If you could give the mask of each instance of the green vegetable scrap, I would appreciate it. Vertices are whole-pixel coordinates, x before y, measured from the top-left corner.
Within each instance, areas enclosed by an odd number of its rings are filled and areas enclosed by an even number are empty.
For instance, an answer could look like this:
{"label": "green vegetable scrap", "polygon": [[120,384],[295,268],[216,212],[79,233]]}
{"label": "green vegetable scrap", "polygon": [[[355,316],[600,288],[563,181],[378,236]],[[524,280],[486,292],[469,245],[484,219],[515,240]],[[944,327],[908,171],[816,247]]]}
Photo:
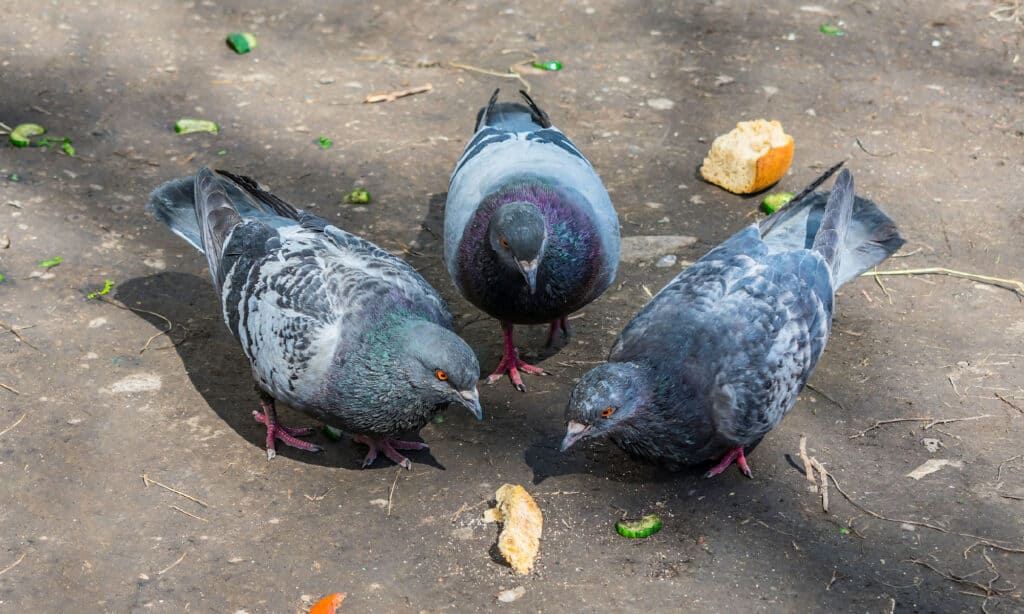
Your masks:
{"label": "green vegetable scrap", "polygon": [[93,299],[99,296],[107,295],[115,284],[113,280],[104,280],[104,285],[102,289],[97,291],[92,292],[87,295],[87,299]]}
{"label": "green vegetable scrap", "polygon": [[824,34],[834,36],[844,36],[846,32],[838,26],[830,22],[820,25],[819,31]]}
{"label": "green vegetable scrap", "polygon": [[320,136],[318,139],[318,143],[321,149],[325,150],[330,148],[333,144],[332,140],[325,136]]}
{"label": "green vegetable scrap", "polygon": [[174,126],[175,132],[179,134],[187,134],[197,132],[204,132],[219,133],[219,125],[213,121],[201,119],[187,118],[182,118],[177,121]]}
{"label": "green vegetable scrap", "polygon": [[70,140],[67,140],[62,143],[61,148],[63,152],[69,156],[75,156],[75,149],[71,144]]}
{"label": "green vegetable scrap", "polygon": [[324,425],[322,430],[325,436],[329,439],[333,441],[338,441],[342,440],[343,436],[343,432],[339,429],[332,427],[328,425]]}
{"label": "green vegetable scrap", "polygon": [[442,424],[445,422],[445,418],[443,415],[437,414],[432,420],[434,424]]}
{"label": "green vegetable scrap", "polygon": [[839,532],[843,535],[847,535],[850,533],[850,529],[849,529],[845,527],[840,527]]}
{"label": "green vegetable scrap", "polygon": [[552,60],[544,62],[532,62],[532,67],[548,71],[559,71],[562,69],[562,65],[559,61]]}
{"label": "green vegetable scrap", "polygon": [[247,53],[256,47],[257,43],[253,34],[249,33],[232,33],[227,36],[226,40],[227,46],[240,55]]}
{"label": "green vegetable scrap", "polygon": [[9,141],[16,147],[26,147],[30,145],[30,138],[44,134],[47,131],[41,125],[30,123],[18,124],[11,132],[9,136]]}
{"label": "green vegetable scrap", "polygon": [[227,154],[227,150],[225,149],[221,149],[223,150],[219,150],[217,153],[218,156],[224,156]]}
{"label": "green vegetable scrap", "polygon": [[773,213],[787,203],[793,198],[794,194],[786,192],[779,192],[781,193],[768,194],[761,202],[762,210],[769,214]]}
{"label": "green vegetable scrap", "polygon": [[5,278],[6,277],[2,274],[0,274],[0,282],[3,282]]}
{"label": "green vegetable scrap", "polygon": [[13,182],[17,182],[20,181],[20,176],[16,173],[11,173],[9,176],[9,180]]}
{"label": "green vegetable scrap", "polygon": [[58,256],[51,259],[40,262],[39,266],[43,268],[50,268],[62,264],[62,256]]}
{"label": "green vegetable scrap", "polygon": [[642,538],[650,536],[659,531],[662,527],[662,522],[660,518],[657,514],[649,514],[638,521],[630,522],[620,521],[616,523],[616,530],[621,536],[629,538]]}
{"label": "green vegetable scrap", "polygon": [[344,197],[344,202],[351,204],[366,204],[370,202],[371,198],[370,193],[364,189],[355,189]]}

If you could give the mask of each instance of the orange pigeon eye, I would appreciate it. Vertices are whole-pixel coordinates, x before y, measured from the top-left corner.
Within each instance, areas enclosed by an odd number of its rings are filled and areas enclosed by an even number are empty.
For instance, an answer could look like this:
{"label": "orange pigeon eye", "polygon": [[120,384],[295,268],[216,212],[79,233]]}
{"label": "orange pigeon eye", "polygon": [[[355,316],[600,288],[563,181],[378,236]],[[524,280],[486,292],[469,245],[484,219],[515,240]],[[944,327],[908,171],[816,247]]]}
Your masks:
{"label": "orange pigeon eye", "polygon": [[443,381],[447,381],[449,377],[448,373],[443,370],[437,369],[439,370],[436,370],[435,374],[438,380]]}
{"label": "orange pigeon eye", "polygon": [[600,413],[601,417],[606,418],[610,417],[615,411],[616,409],[613,407],[607,407]]}
{"label": "orange pigeon eye", "polygon": [[500,237],[500,244],[501,244],[503,248],[507,249],[510,247],[508,242],[507,241],[504,237]]}

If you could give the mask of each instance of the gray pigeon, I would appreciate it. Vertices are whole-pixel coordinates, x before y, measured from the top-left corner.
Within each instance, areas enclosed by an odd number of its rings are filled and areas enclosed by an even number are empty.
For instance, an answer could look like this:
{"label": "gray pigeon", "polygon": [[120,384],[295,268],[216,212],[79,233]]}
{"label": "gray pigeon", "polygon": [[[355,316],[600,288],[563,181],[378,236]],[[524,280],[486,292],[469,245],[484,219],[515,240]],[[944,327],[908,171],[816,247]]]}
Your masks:
{"label": "gray pigeon", "polygon": [[525,92],[521,93],[527,104],[497,103],[498,89],[478,115],[475,135],[467,146],[451,177],[445,212],[445,263],[458,290],[472,303],[501,322],[505,347],[502,360],[488,381],[496,382],[506,371],[516,389],[525,390],[519,373],[544,374],[544,370],[521,361],[513,341],[513,325],[550,323],[548,345],[554,342],[560,330],[569,335],[567,316],[597,298],[614,280],[619,260],[620,243],[618,218],[605,188],[590,163]]}
{"label": "gray pigeon", "polygon": [[892,221],[871,201],[855,196],[852,175],[844,169],[829,194],[810,191],[836,170],[839,164],[778,212],[734,235],[677,276],[656,295],[623,330],[611,350],[608,362],[589,371],[574,389],[566,410],[567,432],[562,443],[563,451],[582,439],[607,436],[633,456],[661,463],[671,468],[721,459],[706,475],[718,475],[735,461],[746,476],[752,476],[743,452],[757,444],[789,411],[821,356],[830,331],[835,289],[886,259],[904,243]]}
{"label": "gray pigeon", "polygon": [[249,359],[261,400],[262,413],[253,411],[254,418],[267,426],[267,458],[275,456],[275,439],[304,450],[319,451],[318,446],[296,439],[312,430],[287,428],[276,419],[275,400],[279,400],[328,424],[354,434],[354,439],[370,447],[362,466],[370,465],[380,452],[403,467],[411,468],[411,462],[396,450],[427,448],[426,444],[393,439],[399,433],[418,430],[449,403],[460,403],[480,419],[482,414],[476,385],[480,371],[474,352],[452,331],[452,317],[440,296],[411,266],[375,245],[296,208],[262,189],[251,179],[203,167],[196,176],[167,182],[152,192],[147,208],[196,249],[205,252],[215,287],[220,294],[225,322]]}

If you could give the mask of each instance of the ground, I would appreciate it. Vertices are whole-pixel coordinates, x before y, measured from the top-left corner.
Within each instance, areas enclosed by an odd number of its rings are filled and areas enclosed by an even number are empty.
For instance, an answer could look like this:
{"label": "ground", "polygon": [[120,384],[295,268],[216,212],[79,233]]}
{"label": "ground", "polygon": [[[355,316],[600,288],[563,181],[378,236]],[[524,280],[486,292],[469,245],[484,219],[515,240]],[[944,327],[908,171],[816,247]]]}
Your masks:
{"label": "ground", "polygon": [[[776,189],[796,191],[832,162],[847,158],[860,193],[876,200],[896,219],[909,243],[883,270],[939,266],[1001,278],[1021,278],[1024,170],[1024,27],[1012,18],[1013,2],[777,2],[448,2],[211,1],[123,3],[8,0],[0,40],[0,122],[44,124],[51,135],[72,137],[77,154],[0,146],[0,484],[0,611],[165,612],[302,612],[325,592],[347,591],[343,612],[678,611],[1022,612],[1024,576],[1024,412],[1024,308],[1014,291],[972,280],[931,275],[857,279],[840,291],[832,340],[792,413],[751,455],[752,481],[734,469],[705,481],[699,467],[676,475],[633,462],[607,442],[559,453],[566,399],[577,377],[605,356],[617,331],[678,269],[753,220],[760,197],[739,197],[703,182],[696,171],[713,138],[744,118],[778,118],[797,143],[793,167]],[[535,97],[591,160],[612,194],[625,235],[695,236],[621,267],[615,285],[573,319],[577,335],[560,351],[543,352],[544,328],[521,328],[526,357],[553,372],[548,378],[527,377],[528,393],[514,392],[506,381],[482,387],[483,423],[454,407],[420,434],[431,446],[408,472],[384,461],[360,471],[361,446],[314,437],[327,451],[317,455],[285,448],[268,463],[245,358],[222,323],[202,257],[144,213],[145,197],[154,186],[208,164],[254,176],[288,200],[404,256],[445,296],[487,373],[502,350],[498,325],[459,298],[440,263],[443,205],[448,176],[468,139],[476,111],[497,85],[510,98],[521,82],[451,66],[457,62],[499,72],[534,55],[563,62],[562,72],[524,75]],[[532,575],[518,578],[493,552],[498,528],[480,521],[486,500],[505,482],[525,484],[546,514],[540,558]],[[832,476],[827,514],[801,471],[800,438]],[[646,540],[625,540],[613,532],[617,518],[660,513],[665,529]],[[220,134],[175,135],[174,120],[192,116],[220,122]],[[381,104],[362,104],[366,95],[429,84],[431,91]],[[257,50],[238,57],[223,42],[235,30],[255,33]],[[954,461],[917,481],[906,474],[931,458]],[[355,186],[370,190],[374,201],[362,207],[341,202]],[[526,592],[514,603],[497,602],[498,592],[520,586]],[[296,426],[315,423],[286,407],[281,415]],[[108,302],[86,297],[114,279]],[[672,267],[652,266],[664,253],[678,256]],[[38,264],[57,255],[63,263],[45,271]],[[846,36],[819,32],[831,20]]]}

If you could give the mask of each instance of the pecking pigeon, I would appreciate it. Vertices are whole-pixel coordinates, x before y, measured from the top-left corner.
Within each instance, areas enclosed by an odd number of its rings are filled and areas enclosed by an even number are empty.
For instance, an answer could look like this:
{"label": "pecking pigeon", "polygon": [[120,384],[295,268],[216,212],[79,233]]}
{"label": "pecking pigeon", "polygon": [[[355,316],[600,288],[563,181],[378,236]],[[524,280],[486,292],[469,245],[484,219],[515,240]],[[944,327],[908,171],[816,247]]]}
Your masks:
{"label": "pecking pigeon", "polygon": [[519,373],[544,374],[544,370],[527,364],[519,358],[513,339],[513,325],[550,323],[548,345],[554,342],[560,330],[569,335],[567,316],[597,298],[613,281],[619,261],[620,243],[618,219],[606,190],[590,163],[525,92],[521,93],[527,104],[497,103],[498,89],[478,115],[475,136],[468,144],[451,177],[445,211],[445,262],[456,287],[469,301],[501,322],[505,348],[502,360],[487,382],[493,383],[507,372],[515,388],[525,390]]}
{"label": "pecking pigeon", "polygon": [[411,462],[396,450],[427,448],[426,443],[398,441],[392,436],[420,428],[449,403],[461,403],[480,420],[482,413],[476,388],[480,368],[473,352],[452,330],[452,317],[440,296],[411,266],[375,245],[296,208],[264,190],[249,178],[203,168],[196,176],[167,182],[154,191],[147,206],[171,230],[205,253],[215,287],[220,294],[224,320],[249,359],[261,398],[262,413],[253,411],[254,418],[267,426],[267,459],[275,456],[275,439],[304,450],[319,451],[319,447],[296,438],[312,431],[286,427],[277,420],[274,400],[279,400],[324,422],[354,434],[354,439],[370,447],[362,466],[372,464],[379,451],[403,467],[411,468]]}
{"label": "pecking pigeon", "polygon": [[721,459],[705,476],[718,475],[735,461],[746,476],[751,476],[743,451],[756,445],[789,411],[825,348],[832,321],[834,293],[839,286],[886,259],[904,243],[892,221],[871,201],[855,196],[852,174],[842,170],[829,194],[811,191],[838,168],[838,164],[777,213],[731,237],[676,277],[657,294],[623,330],[611,350],[608,362],[589,371],[574,389],[566,410],[567,432],[562,443],[563,452],[578,440],[606,435],[633,456],[665,464],[669,468]]}

